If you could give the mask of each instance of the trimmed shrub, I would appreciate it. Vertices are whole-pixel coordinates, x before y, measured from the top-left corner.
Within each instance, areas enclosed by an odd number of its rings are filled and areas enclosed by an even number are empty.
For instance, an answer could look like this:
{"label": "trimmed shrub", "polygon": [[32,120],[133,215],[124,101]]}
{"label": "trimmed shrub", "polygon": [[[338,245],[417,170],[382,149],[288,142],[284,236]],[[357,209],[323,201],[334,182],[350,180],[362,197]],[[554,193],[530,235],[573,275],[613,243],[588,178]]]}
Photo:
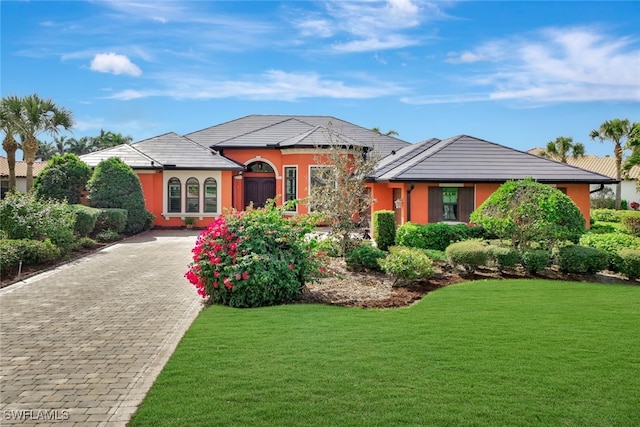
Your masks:
{"label": "trimmed shrub", "polygon": [[92,233],[95,227],[98,218],[101,210],[78,204],[73,205],[69,205],[76,218],[74,227],[74,231],[77,236],[85,237]]}
{"label": "trimmed shrub", "polygon": [[380,271],[380,267],[378,263],[378,259],[382,259],[388,256],[386,252],[370,245],[362,245],[347,253],[345,259],[346,265],[350,270],[357,271],[364,271],[369,270]]}
{"label": "trimmed shrub", "polygon": [[441,251],[445,251],[448,246],[454,241],[455,236],[450,225],[443,223],[432,223],[430,224],[425,224],[422,228],[422,232],[426,242],[426,247],[423,249],[433,249]]}
{"label": "trimmed shrub", "polygon": [[389,210],[374,211],[373,222],[374,220],[374,239],[378,248],[384,251],[394,244],[396,238],[395,215],[393,211]]}
{"label": "trimmed shrub", "polygon": [[600,223],[596,223],[591,225],[590,230],[591,233],[599,234],[603,234],[612,233],[616,232],[616,227],[611,224]]}
{"label": "trimmed shrub", "polygon": [[69,153],[61,156],[55,156],[49,161],[45,167],[34,179],[34,190],[38,196],[45,198],[49,198],[61,201],[66,201],[71,204],[79,204],[86,185],[91,175],[91,168],[83,162],[74,154]]}
{"label": "trimmed shrub", "polygon": [[0,241],[0,273],[4,274],[17,270],[21,259],[24,266],[31,266],[50,263],[60,258],[61,254],[61,250],[48,239],[43,241],[24,239],[18,240],[6,239]]}
{"label": "trimmed shrub", "polygon": [[542,270],[549,266],[551,259],[551,254],[549,251],[541,249],[529,249],[531,250],[524,251],[521,256],[522,265],[530,274],[534,274],[541,270]]}
{"label": "trimmed shrub", "polygon": [[149,224],[149,214],[146,209],[144,198],[139,178],[132,169],[118,158],[110,158],[102,161],[97,165],[93,174],[87,185],[89,192],[88,198],[90,206],[98,208],[120,208],[128,211],[125,229],[126,233],[133,234],[143,231]]}
{"label": "trimmed shrub", "polygon": [[609,222],[620,222],[621,220],[619,213],[620,211],[613,209],[592,209],[590,213],[591,217],[594,221]]}
{"label": "trimmed shrub", "polygon": [[486,246],[481,242],[474,240],[470,240],[466,241],[458,242],[452,244],[447,247],[445,252],[450,263],[455,267],[461,266],[469,273],[475,271],[479,266],[486,265],[488,258],[487,254],[485,250]]}
{"label": "trimmed shrub", "polygon": [[640,237],[640,216],[635,215],[633,216],[629,215],[625,215],[622,219],[622,223],[633,236]]}
{"label": "trimmed shrub", "polygon": [[637,280],[640,276],[640,250],[625,249],[618,252],[621,259],[621,273],[627,276],[631,280]]}
{"label": "trimmed shrub", "polygon": [[507,269],[511,269],[515,268],[518,263],[520,263],[520,253],[512,247],[507,247],[491,245],[487,247],[487,253],[490,258],[495,262],[499,269],[503,270]]}
{"label": "trimmed shrub", "polygon": [[88,237],[80,237],[80,238],[73,242],[73,248],[74,250],[83,249],[92,249],[99,245],[98,244],[95,240]]}
{"label": "trimmed shrub", "polygon": [[624,249],[640,249],[640,237],[636,237],[628,234],[618,233],[600,234],[586,233],[580,240],[579,245],[586,246],[603,250],[609,254],[609,269],[613,271],[620,271],[622,261],[618,253]]}
{"label": "trimmed shrub", "polygon": [[99,231],[101,232],[97,233],[95,237],[98,242],[107,243],[108,243],[120,240],[122,238],[121,234],[113,230],[107,229],[108,230]]}
{"label": "trimmed shrub", "polygon": [[523,249],[529,248],[532,242],[538,242],[545,247],[550,248],[555,242],[565,240],[576,242],[585,231],[585,220],[581,212],[571,199],[560,191],[547,185],[539,183],[530,178],[517,181],[508,181],[500,187],[471,214],[471,222],[484,226],[487,231],[496,235],[500,238],[508,238],[516,248]]}
{"label": "trimmed shrub", "polygon": [[310,221],[291,221],[286,218],[282,207],[276,207],[274,202],[270,202],[265,208],[250,209],[240,212],[226,213],[218,217],[198,236],[193,253],[193,260],[185,276],[196,288],[199,295],[207,299],[208,303],[222,304],[234,307],[255,307],[281,304],[292,299],[301,293],[305,283],[316,279],[322,271],[322,260],[314,249],[315,240],[306,239],[305,235],[313,229],[314,223]]}
{"label": "trimmed shrub", "polygon": [[453,235],[452,238],[452,242],[467,240],[478,239],[485,239],[489,238],[488,234],[484,228],[484,227],[477,225],[458,224],[449,225],[451,231]]}
{"label": "trimmed shrub", "polygon": [[401,246],[426,249],[427,247],[427,242],[424,234],[422,230],[424,226],[410,222],[406,222],[397,228],[395,241],[396,245]]}
{"label": "trimmed shrub", "polygon": [[98,234],[104,231],[109,230],[119,234],[123,233],[125,229],[127,221],[128,211],[124,209],[114,208],[105,208],[99,210],[99,214],[94,227],[94,234]]}
{"label": "trimmed shrub", "polygon": [[587,274],[594,274],[607,268],[609,263],[609,255],[603,250],[590,247],[575,245],[561,247],[556,257],[556,261],[559,266],[561,271],[566,273]]}
{"label": "trimmed shrub", "polygon": [[432,266],[433,264],[424,252],[417,248],[413,248],[398,246],[390,246],[389,253],[386,258],[378,260],[381,270],[395,278],[393,286],[400,286],[407,285],[428,277],[434,273]]}
{"label": "trimmed shrub", "polygon": [[14,239],[44,240],[49,239],[65,253],[70,247],[74,238],[74,231],[75,216],[69,208],[66,202],[39,199],[33,192],[28,193],[10,192],[0,203],[0,227],[5,233],[7,238]]}
{"label": "trimmed shrub", "polygon": [[447,260],[446,252],[437,250],[431,249],[424,249],[422,250],[431,260],[436,261],[441,261],[446,262]]}

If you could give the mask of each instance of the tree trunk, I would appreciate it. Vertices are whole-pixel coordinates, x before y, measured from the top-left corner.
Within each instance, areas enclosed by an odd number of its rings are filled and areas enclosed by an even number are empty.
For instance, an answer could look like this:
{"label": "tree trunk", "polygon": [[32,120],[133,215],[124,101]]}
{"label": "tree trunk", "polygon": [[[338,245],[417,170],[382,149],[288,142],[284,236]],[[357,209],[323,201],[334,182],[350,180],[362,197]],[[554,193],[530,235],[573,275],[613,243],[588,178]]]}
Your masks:
{"label": "tree trunk", "polygon": [[619,181],[616,185],[616,194],[615,209],[620,211],[621,207],[621,186],[622,158],[622,148],[620,144],[616,143],[614,150],[616,170],[616,179]]}
{"label": "tree trunk", "polygon": [[26,171],[26,191],[28,192],[32,190],[33,184],[33,164],[35,161],[35,157],[37,152],[38,146],[37,140],[32,136],[28,136],[23,144],[23,150],[26,163],[27,166]]}
{"label": "tree trunk", "polygon": [[18,145],[13,136],[14,135],[7,134],[3,142],[3,148],[7,154],[7,159],[9,171],[9,183],[8,190],[10,191],[14,190],[16,186],[15,165],[16,161],[15,158]]}

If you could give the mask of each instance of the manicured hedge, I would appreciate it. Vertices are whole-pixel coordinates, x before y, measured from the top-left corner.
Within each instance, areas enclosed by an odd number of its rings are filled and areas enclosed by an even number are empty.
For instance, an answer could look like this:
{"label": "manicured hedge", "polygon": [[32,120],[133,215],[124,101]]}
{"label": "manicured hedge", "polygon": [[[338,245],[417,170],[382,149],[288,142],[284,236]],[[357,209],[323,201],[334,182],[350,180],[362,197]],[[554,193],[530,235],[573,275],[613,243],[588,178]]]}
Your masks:
{"label": "manicured hedge", "polygon": [[445,251],[450,263],[454,266],[462,266],[467,272],[471,273],[479,267],[487,264],[488,258],[486,251],[486,246],[481,242],[474,240],[468,240],[454,243],[448,246]]}
{"label": "manicured hedge", "polygon": [[76,219],[74,227],[74,231],[77,236],[84,237],[89,236],[93,231],[101,211],[98,209],[78,204],[69,206],[75,215]]}
{"label": "manicured hedge", "polygon": [[48,239],[43,241],[24,239],[17,240],[11,239],[2,239],[0,242],[0,273],[3,275],[17,270],[22,259],[23,266],[30,266],[49,263],[58,259],[61,255],[61,250]]}
{"label": "manicured hedge", "polygon": [[374,223],[374,239],[378,248],[385,251],[394,244],[396,238],[395,215],[393,211],[387,210],[375,211],[373,219]]}
{"label": "manicured hedge", "polygon": [[94,234],[97,235],[105,231],[109,230],[119,234],[124,233],[127,222],[128,211],[124,209],[114,208],[102,208],[96,221],[94,230]]}
{"label": "manicured hedge", "polygon": [[587,274],[594,274],[600,271],[607,269],[609,262],[609,255],[603,250],[591,247],[576,245],[568,245],[560,249],[556,257],[557,264],[559,265],[561,271],[566,273]]}
{"label": "manicured hedge", "polygon": [[625,275],[631,280],[637,280],[640,276],[640,250],[625,249],[618,252],[621,259],[621,272]]}

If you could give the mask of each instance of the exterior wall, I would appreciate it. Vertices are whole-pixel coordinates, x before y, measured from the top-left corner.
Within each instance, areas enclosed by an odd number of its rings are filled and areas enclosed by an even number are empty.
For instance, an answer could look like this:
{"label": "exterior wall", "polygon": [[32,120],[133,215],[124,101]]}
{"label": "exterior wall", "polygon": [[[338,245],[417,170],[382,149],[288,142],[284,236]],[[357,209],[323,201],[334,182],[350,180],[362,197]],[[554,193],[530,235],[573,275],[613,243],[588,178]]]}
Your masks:
{"label": "exterior wall", "polygon": [[[436,183],[415,183],[410,195],[410,215],[408,216],[407,196],[407,192],[411,188],[409,184],[389,183],[371,183],[372,191],[372,197],[376,200],[372,207],[372,212],[379,210],[393,210],[394,206],[392,198],[393,188],[402,188],[402,220],[399,225],[407,221],[407,217],[412,223],[424,224],[428,223],[428,213],[429,209],[428,198],[429,187],[440,185]],[[589,227],[590,213],[590,197],[588,184],[563,184],[553,185],[566,189],[566,193],[574,202],[580,210],[586,220],[586,226]],[[501,184],[499,183],[465,183],[464,187],[474,187],[475,191],[475,208],[481,205]]]}
{"label": "exterior wall", "polygon": [[[232,202],[232,173],[228,171],[190,170],[156,170],[152,171],[142,170],[136,170],[143,190],[147,210],[155,216],[154,225],[162,227],[180,227],[184,225],[184,218],[189,217],[196,218],[195,227],[205,227],[226,208],[230,207]],[[187,213],[185,204],[186,180],[192,177],[197,178],[200,185],[199,204],[200,212]],[[168,181],[173,177],[180,179],[181,183],[181,213],[168,213]],[[204,212],[204,181],[208,178],[214,178],[217,182],[217,212]]]}

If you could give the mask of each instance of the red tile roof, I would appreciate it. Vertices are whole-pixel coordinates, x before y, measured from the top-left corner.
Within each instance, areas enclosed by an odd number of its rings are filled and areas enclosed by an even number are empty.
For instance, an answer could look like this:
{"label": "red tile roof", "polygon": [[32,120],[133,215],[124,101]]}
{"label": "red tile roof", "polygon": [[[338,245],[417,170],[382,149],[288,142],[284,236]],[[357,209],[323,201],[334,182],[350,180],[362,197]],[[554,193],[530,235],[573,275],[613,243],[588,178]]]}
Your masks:
{"label": "red tile roof", "polygon": [[[25,178],[26,176],[27,165],[25,161],[16,161],[15,168],[15,174],[17,178]],[[9,173],[9,169],[8,162],[6,157],[0,156],[0,176],[4,177],[8,177]],[[44,168],[48,162],[40,162],[36,161],[33,165],[33,173],[34,177],[38,175]]]}

